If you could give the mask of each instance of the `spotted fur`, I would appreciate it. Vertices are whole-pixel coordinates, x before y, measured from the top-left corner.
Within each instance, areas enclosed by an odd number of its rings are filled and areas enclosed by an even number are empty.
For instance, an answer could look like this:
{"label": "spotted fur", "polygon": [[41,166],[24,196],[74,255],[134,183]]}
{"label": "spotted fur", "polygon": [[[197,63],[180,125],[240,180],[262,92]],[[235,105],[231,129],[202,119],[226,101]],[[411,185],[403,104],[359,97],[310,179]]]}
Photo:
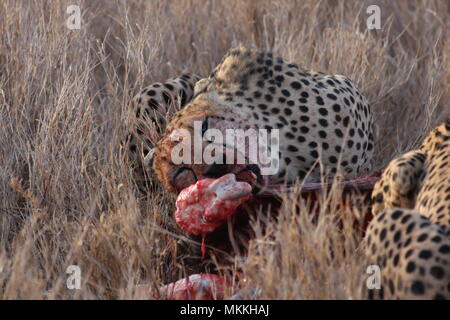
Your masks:
{"label": "spotted fur", "polygon": [[175,113],[177,109],[184,107],[193,97],[195,85],[200,78],[199,76],[192,74],[184,74],[179,77],[170,79],[163,83],[157,82],[145,88],[133,99],[132,108],[133,121],[134,125],[129,144],[130,153],[139,156],[145,157],[148,153],[156,144],[147,138],[151,136],[151,128],[153,127],[157,133],[161,134],[164,130],[167,124],[167,120]]}
{"label": "spotted fur", "polygon": [[426,138],[418,150],[411,151],[393,160],[385,170],[380,180],[376,184],[372,194],[373,212],[377,216],[369,226],[366,237],[366,254],[370,262],[381,266],[382,291],[370,290],[369,294],[374,297],[413,299],[450,299],[450,117],[446,122],[434,129]]}

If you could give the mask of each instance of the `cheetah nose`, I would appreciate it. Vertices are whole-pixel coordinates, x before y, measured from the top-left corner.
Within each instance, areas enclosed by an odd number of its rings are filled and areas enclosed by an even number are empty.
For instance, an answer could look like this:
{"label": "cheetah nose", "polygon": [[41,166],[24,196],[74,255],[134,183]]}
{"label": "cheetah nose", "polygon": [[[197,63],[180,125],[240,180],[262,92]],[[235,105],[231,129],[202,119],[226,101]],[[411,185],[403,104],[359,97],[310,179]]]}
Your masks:
{"label": "cheetah nose", "polygon": [[206,177],[213,178],[218,178],[228,173],[227,165],[225,164],[220,164],[214,163],[210,165],[205,169],[204,174]]}

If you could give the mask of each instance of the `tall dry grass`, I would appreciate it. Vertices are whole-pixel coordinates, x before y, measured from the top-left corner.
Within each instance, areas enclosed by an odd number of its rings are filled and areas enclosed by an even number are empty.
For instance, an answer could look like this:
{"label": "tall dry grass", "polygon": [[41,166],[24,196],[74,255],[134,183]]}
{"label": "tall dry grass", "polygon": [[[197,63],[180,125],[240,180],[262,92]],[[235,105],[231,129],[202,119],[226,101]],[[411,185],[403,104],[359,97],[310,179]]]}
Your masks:
{"label": "tall dry grass", "polygon": [[[176,258],[175,243],[184,239],[172,220],[173,198],[158,187],[144,194],[138,191],[126,153],[120,143],[128,130],[130,99],[145,85],[186,72],[207,75],[230,47],[242,45],[271,50],[306,67],[320,71],[343,74],[353,79],[369,98],[372,103],[376,121],[376,147],[375,168],[380,169],[396,154],[415,147],[426,133],[450,113],[448,89],[450,77],[448,29],[449,8],[445,1],[309,1],[230,0],[137,1],[48,1],[2,0],[0,7],[0,299],[67,299],[139,298],[134,288],[137,283],[149,283],[153,286],[176,279],[192,271]],[[314,224],[310,215],[298,214],[309,210],[294,192],[287,196],[278,221],[264,230],[255,221],[256,239],[251,243],[248,258],[236,258],[235,265],[257,289],[261,298],[360,298],[360,280],[365,270],[356,249],[361,236],[350,227],[358,211],[338,207],[332,194],[322,200],[330,205]],[[366,30],[366,7],[371,4],[379,4],[382,15],[382,30]],[[65,25],[67,5],[75,3],[82,7],[81,30],[69,30]],[[66,268],[74,263],[82,269],[81,290],[68,290]],[[336,228],[336,217],[342,217],[344,229]]]}

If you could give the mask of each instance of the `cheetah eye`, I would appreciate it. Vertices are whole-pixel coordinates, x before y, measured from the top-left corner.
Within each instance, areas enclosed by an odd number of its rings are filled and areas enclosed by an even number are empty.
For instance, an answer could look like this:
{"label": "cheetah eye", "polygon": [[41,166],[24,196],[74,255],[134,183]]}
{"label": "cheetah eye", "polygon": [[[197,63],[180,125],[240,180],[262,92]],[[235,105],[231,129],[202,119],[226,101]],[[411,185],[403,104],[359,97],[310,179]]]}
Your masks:
{"label": "cheetah eye", "polygon": [[210,117],[207,117],[203,120],[202,125],[202,135],[203,141],[211,142],[215,141],[214,140],[211,135],[207,133],[209,128],[210,123],[209,122]]}
{"label": "cheetah eye", "polygon": [[209,128],[209,121],[210,117],[206,116],[208,117],[205,117],[202,123],[202,137],[205,133]]}

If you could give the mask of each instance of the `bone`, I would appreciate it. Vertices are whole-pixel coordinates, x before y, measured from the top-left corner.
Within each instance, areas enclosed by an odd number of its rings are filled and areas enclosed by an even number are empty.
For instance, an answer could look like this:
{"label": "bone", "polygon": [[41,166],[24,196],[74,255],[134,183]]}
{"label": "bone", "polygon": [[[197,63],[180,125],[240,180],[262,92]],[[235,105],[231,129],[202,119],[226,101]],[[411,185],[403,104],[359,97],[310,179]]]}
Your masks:
{"label": "bone", "polygon": [[234,174],[228,174],[216,180],[211,184],[209,192],[213,192],[217,195],[216,200],[219,201],[232,200],[246,196],[246,195],[250,195],[252,190],[251,186],[247,183],[243,182],[237,182]]}

